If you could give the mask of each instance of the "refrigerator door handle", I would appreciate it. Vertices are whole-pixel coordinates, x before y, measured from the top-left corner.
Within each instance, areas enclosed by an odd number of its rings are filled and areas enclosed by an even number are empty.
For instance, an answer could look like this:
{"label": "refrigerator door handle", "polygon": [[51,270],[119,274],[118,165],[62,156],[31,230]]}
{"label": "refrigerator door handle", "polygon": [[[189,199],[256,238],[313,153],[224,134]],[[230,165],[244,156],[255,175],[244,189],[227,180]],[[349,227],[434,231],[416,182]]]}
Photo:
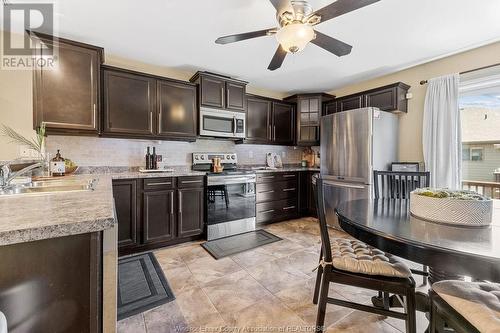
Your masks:
{"label": "refrigerator door handle", "polygon": [[325,180],[324,183],[328,185],[331,185],[341,187],[359,189],[364,189],[367,187],[362,185],[349,184],[340,182],[336,182]]}

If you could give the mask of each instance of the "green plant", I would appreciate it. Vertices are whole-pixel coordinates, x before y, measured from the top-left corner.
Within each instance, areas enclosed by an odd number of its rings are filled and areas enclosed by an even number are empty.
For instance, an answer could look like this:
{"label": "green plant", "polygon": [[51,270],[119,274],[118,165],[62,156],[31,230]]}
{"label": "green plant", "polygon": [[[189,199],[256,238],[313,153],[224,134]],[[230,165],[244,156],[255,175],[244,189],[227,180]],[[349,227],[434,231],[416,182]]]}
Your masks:
{"label": "green plant", "polygon": [[11,143],[14,143],[27,146],[32,149],[38,152],[42,159],[45,159],[44,153],[45,147],[45,132],[46,130],[45,123],[42,123],[36,131],[36,137],[29,139],[22,135],[12,128],[4,124],[3,123],[0,129],[0,134],[5,137],[9,138]]}

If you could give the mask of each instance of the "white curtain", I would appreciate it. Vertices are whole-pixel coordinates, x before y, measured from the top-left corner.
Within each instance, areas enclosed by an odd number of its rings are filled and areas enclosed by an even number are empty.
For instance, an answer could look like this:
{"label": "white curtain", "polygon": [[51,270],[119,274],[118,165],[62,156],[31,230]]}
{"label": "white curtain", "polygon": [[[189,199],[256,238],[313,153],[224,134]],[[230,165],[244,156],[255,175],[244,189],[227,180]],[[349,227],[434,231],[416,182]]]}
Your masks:
{"label": "white curtain", "polygon": [[460,113],[458,104],[459,92],[459,74],[453,74],[432,79],[429,80],[425,100],[423,126],[423,144],[424,158],[427,171],[430,171],[431,187],[438,187],[454,189],[461,189],[461,169],[462,165],[461,128]]}

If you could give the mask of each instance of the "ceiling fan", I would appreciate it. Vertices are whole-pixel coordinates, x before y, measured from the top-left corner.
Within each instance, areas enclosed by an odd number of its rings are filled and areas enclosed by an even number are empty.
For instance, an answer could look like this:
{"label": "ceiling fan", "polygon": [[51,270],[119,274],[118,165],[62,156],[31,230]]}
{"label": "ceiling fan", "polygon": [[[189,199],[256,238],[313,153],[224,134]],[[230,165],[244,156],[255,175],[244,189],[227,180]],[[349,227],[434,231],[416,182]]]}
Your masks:
{"label": "ceiling fan", "polygon": [[313,29],[314,26],[336,17],[380,1],[381,0],[339,0],[318,10],[314,11],[308,2],[304,0],[270,0],[276,10],[276,15],[279,27],[238,34],[230,35],[218,38],[215,42],[218,44],[226,44],[259,37],[275,35],[280,45],[278,47],[268,67],[269,70],[275,70],[281,67],[287,53],[296,53],[304,49],[306,45],[310,42],[340,57],[351,53],[352,46],[334,38],[321,33]]}

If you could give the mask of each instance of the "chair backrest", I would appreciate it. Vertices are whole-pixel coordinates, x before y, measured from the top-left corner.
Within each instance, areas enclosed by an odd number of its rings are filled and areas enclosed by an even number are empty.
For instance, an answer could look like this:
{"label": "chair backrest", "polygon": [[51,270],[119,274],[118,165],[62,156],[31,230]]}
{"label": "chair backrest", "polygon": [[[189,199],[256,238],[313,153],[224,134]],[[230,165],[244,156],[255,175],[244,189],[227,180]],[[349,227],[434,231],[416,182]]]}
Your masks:
{"label": "chair backrest", "polygon": [[375,199],[383,198],[400,199],[409,199],[410,195],[410,192],[418,188],[428,187],[430,182],[430,172],[409,172],[387,171],[374,171],[374,189]]}
{"label": "chair backrest", "polygon": [[332,262],[331,246],[326,218],[324,199],[323,185],[323,181],[319,174],[314,176],[313,183],[313,190],[316,203],[318,219],[319,221],[321,238],[322,242],[323,258],[326,262]]}

